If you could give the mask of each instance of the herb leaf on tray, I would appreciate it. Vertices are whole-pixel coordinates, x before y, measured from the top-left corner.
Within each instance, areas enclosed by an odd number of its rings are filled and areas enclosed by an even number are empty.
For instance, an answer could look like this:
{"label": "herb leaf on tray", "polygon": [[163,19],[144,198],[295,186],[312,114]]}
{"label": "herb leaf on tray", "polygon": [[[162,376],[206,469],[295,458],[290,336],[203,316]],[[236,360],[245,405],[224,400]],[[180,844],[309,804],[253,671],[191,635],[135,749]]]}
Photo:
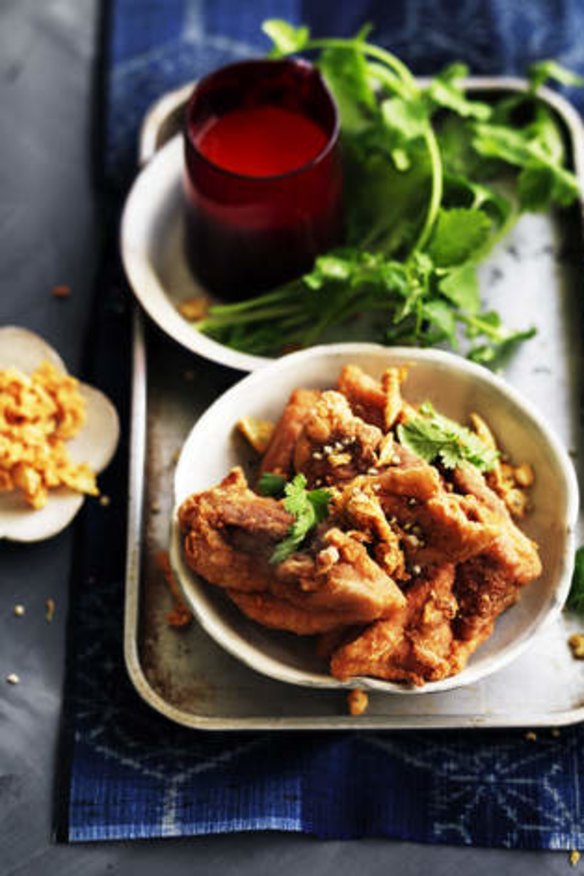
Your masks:
{"label": "herb leaf on tray", "polygon": [[219,342],[249,353],[267,356],[339,337],[420,346],[439,344],[462,349],[476,361],[494,367],[520,343],[534,335],[533,327],[513,331],[504,326],[498,314],[481,311],[476,267],[524,211],[541,211],[573,203],[580,194],[576,177],[566,168],[562,135],[551,110],[537,98],[537,89],[548,80],[582,86],[584,80],[549,59],[531,66],[528,89],[486,103],[464,92],[465,64],[452,64],[422,87],[398,57],[368,41],[369,28],[364,28],[353,38],[312,38],[307,27],[295,27],[282,20],[265,21],[263,29],[273,42],[272,58],[305,51],[321,53],[315,59],[339,107],[345,171],[346,245],[321,255],[307,274],[268,293],[234,304],[212,306],[196,327]]}

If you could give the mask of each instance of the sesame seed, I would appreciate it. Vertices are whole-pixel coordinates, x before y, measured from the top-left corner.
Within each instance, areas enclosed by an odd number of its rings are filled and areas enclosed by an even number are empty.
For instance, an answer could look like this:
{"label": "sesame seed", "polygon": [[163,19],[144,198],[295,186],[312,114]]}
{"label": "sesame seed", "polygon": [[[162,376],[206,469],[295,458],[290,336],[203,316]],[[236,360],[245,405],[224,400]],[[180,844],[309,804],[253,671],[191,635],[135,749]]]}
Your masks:
{"label": "sesame seed", "polygon": [[410,506],[414,506],[418,503],[417,502],[416,498],[412,497],[411,496],[408,500],[408,505]]}
{"label": "sesame seed", "polygon": [[395,465],[398,465],[400,462],[400,457],[396,454],[391,457],[391,463]]}
{"label": "sesame seed", "polygon": [[5,679],[7,683],[12,685],[16,685],[20,683],[20,679],[18,675],[15,673],[11,673],[6,676],[6,679]]}
{"label": "sesame seed", "polygon": [[412,567],[412,571],[414,575],[418,575],[420,574],[422,570],[420,565],[417,564]]}
{"label": "sesame seed", "polygon": [[312,458],[316,460],[322,460],[323,458],[323,454],[320,452],[316,451],[312,453]]}
{"label": "sesame seed", "polygon": [[328,454],[327,455],[331,453],[333,449],[332,446],[327,444],[323,446],[323,450],[324,454]]}
{"label": "sesame seed", "polygon": [[367,469],[367,474],[374,475],[378,473],[378,471],[375,467],[371,467]]}

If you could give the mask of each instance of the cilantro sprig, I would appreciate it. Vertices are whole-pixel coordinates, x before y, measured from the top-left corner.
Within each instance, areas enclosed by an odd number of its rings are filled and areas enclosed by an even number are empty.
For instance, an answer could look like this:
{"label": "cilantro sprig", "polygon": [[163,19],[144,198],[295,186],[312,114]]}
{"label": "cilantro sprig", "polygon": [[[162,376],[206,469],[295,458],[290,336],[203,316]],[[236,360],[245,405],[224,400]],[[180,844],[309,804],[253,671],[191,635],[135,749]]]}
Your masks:
{"label": "cilantro sprig", "polygon": [[[307,480],[303,474],[297,474],[292,480],[285,484],[283,489],[284,495],[283,506],[294,518],[287,536],[277,545],[270,558],[270,563],[275,565],[284,561],[303,543],[309,532],[328,516],[331,497],[330,491],[326,489],[320,489],[306,490]],[[269,474],[269,479],[265,474],[260,481],[259,488],[272,489],[276,487],[275,479],[281,476]]]}
{"label": "cilantro sprig", "polygon": [[498,452],[481,440],[478,435],[465,427],[437,412],[430,402],[424,402],[420,407],[418,416],[398,425],[397,432],[400,443],[420,456],[428,462],[440,461],[445,468],[453,469],[463,461],[471,463],[481,471],[488,471],[494,467],[499,456]]}
{"label": "cilantro sprig", "polygon": [[[576,178],[565,166],[565,151],[560,129],[550,109],[537,98],[537,89],[549,79],[568,85],[584,85],[584,81],[552,60],[532,65],[528,89],[488,104],[467,94],[462,83],[469,70],[462,64],[451,64],[422,88],[399,58],[368,40],[369,28],[364,28],[353,38],[312,38],[309,28],[271,19],[262,28],[273,44],[272,58],[302,52],[318,52],[316,61],[339,107],[345,166],[346,244],[319,257],[309,273],[268,293],[237,304],[212,306],[197,328],[221,342],[248,353],[277,356],[284,346],[305,346],[339,337],[421,346],[444,344],[463,349],[471,358],[495,368],[519,344],[535,334],[531,326],[515,331],[504,326],[498,313],[484,313],[478,291],[477,266],[523,212],[571,204],[579,194]],[[513,184],[500,192],[502,177]]]}

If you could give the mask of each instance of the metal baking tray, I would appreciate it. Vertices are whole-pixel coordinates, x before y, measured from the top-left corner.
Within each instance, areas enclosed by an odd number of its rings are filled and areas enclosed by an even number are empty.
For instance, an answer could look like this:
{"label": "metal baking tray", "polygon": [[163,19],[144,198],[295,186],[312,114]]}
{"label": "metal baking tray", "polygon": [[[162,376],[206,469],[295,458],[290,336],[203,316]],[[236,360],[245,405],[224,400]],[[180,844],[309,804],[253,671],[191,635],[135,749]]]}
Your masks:
{"label": "metal baking tray", "polygon": [[[571,633],[584,629],[582,621],[565,614],[541,633],[526,653],[510,666],[478,684],[440,694],[412,696],[370,693],[367,713],[356,718],[348,715],[345,692],[307,689],[279,683],[254,672],[220,649],[194,621],[186,630],[172,629],[166,620],[173,601],[155,561],[158,551],[166,550],[173,499],[173,474],[176,454],[201,412],[238,377],[237,373],[207,362],[181,348],[143,318],[136,308],[133,344],[133,386],[125,621],[125,659],[131,679],[143,699],[172,721],[194,728],[216,730],[396,729],[559,726],[584,721],[584,661],[573,660],[566,641]],[[569,449],[578,471],[582,474],[582,379],[584,361],[582,339],[582,204],[562,215],[525,215],[481,268],[481,288],[488,303],[500,310],[509,326],[537,325],[538,335],[522,347],[505,371],[505,377],[545,413]],[[192,84],[163,97],[146,116],[140,139],[140,163],[145,164],[168,139],[179,131],[185,103]],[[542,95],[560,119],[575,172],[584,192],[584,132],[580,118],[568,101],[544,89]],[[486,96],[525,89],[523,80],[472,78],[467,87]]]}

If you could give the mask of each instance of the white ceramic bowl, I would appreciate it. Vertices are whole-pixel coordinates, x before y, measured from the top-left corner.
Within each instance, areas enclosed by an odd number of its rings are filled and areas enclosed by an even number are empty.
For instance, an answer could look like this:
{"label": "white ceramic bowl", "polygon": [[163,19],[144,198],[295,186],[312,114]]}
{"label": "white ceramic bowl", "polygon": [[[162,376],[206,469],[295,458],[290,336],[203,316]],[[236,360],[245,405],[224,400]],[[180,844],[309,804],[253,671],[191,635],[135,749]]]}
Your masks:
{"label": "white ceramic bowl", "polygon": [[275,420],[295,387],[332,388],[343,365],[353,362],[375,377],[390,365],[411,364],[404,397],[415,403],[428,399],[444,414],[464,423],[474,410],[486,419],[500,443],[514,461],[531,463],[537,475],[531,494],[533,509],[521,528],[539,544],[544,574],[525,589],[519,602],[498,619],[494,634],[480,647],[460,674],[415,689],[371,678],[355,678],[345,684],[331,677],[315,655],[313,642],[293,635],[269,630],[244,617],[219,589],[204,582],[191,571],[184,560],[175,512],[171,538],[171,561],[186,597],[201,625],[223,648],[259,672],[285,682],[321,688],[363,687],[374,690],[404,693],[435,692],[473,683],[508,664],[523,651],[540,629],[559,614],[568,592],[573,565],[574,531],[579,505],[576,477],[569,456],[537,410],[505,382],[487,370],[460,357],[442,351],[384,347],[368,344],[336,344],[291,354],[242,379],[213,404],[194,427],[183,448],[175,475],[176,508],[191,493],[201,491],[219,482],[233,465],[241,464],[241,443],[235,440],[234,425],[242,415]]}

